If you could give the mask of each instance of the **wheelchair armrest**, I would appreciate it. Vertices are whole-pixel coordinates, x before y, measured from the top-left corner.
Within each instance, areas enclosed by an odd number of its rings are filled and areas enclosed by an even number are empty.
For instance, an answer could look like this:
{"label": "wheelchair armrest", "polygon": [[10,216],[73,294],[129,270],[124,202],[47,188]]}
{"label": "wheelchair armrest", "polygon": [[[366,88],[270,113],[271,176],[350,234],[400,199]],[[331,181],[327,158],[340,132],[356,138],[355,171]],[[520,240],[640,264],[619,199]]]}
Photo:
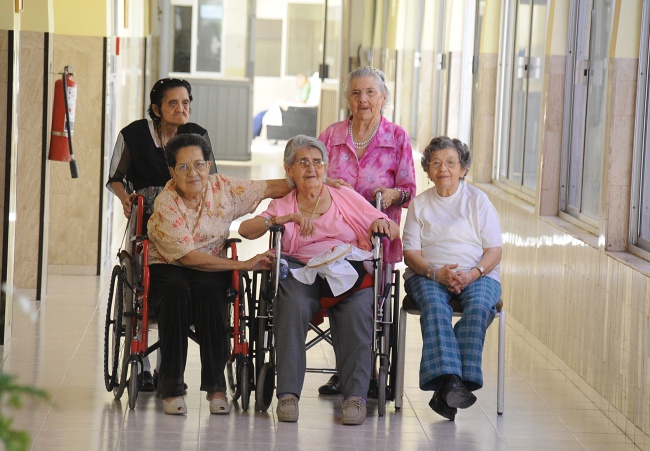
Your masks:
{"label": "wheelchair armrest", "polygon": [[234,243],[240,243],[242,240],[239,238],[229,238],[225,241],[225,245],[228,246],[229,246]]}

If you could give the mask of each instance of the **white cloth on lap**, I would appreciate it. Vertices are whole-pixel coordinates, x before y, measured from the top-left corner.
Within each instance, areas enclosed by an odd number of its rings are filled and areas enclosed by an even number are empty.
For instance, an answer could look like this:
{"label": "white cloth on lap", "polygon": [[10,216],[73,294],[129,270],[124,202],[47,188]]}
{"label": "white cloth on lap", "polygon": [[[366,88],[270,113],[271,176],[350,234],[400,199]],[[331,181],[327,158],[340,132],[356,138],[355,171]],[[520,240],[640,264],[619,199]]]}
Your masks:
{"label": "white cloth on lap", "polygon": [[348,260],[355,261],[364,261],[372,257],[372,253],[358,248],[348,244],[341,244],[311,258],[305,267],[290,270],[296,280],[308,285],[314,284],[317,275],[321,277],[327,281],[334,296],[338,296],[352,288],[358,279],[358,273]]}

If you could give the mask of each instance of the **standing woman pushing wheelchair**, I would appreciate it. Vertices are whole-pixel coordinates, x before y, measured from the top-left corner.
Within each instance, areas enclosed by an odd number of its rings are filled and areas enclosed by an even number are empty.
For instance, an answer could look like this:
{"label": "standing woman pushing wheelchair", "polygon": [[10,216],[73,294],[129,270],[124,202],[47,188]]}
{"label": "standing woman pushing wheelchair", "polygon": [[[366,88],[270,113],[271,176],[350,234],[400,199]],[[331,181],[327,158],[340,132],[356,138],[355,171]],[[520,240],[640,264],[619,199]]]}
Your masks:
{"label": "standing woman pushing wheelchair", "polygon": [[[132,201],[136,194],[143,194],[149,215],[155,198],[170,178],[169,172],[164,153],[165,146],[175,135],[183,133],[196,133],[201,135],[210,143],[207,130],[196,124],[189,121],[190,109],[192,98],[190,83],[185,80],[176,78],[165,78],[157,81],[150,91],[149,119],[136,120],[121,130],[115,145],[110,167],[107,188],[119,198],[122,204],[124,214],[128,218],[130,214]],[[212,157],[211,174],[217,171]]]}
{"label": "standing woman pushing wheelchair", "polygon": [[[150,91],[150,105],[148,111],[150,118],[137,120],[122,129],[117,139],[112,156],[107,187],[112,192],[120,199],[124,214],[128,219],[131,213],[132,203],[136,195],[143,195],[145,215],[144,231],[146,229],[146,220],[151,214],[155,199],[170,178],[170,174],[164,153],[166,144],[179,133],[199,133],[209,142],[208,131],[196,124],[189,122],[190,106],[192,100],[191,85],[186,80],[175,78],[165,78],[157,81]],[[155,380],[150,371],[150,365],[148,355],[144,360],[141,391],[154,391]],[[212,173],[216,172],[216,166],[212,157],[210,168]]]}
{"label": "standing woman pushing wheelchair", "polygon": [[[370,66],[361,66],[348,73],[344,92],[351,115],[346,119],[331,125],[318,137],[326,146],[329,158],[328,175],[332,182],[338,181],[352,188],[373,204],[378,191],[382,193],[382,209],[390,219],[400,224],[403,208],[407,208],[411,199],[416,193],[415,172],[410,139],[406,130],[383,117],[383,109],[390,96],[383,72]],[[392,265],[402,260],[402,243],[399,237],[392,241],[384,240],[385,262]],[[340,394],[338,375],[334,374],[327,383],[318,389],[321,394]]]}
{"label": "standing woman pushing wheelchair", "polygon": [[184,398],[184,372],[186,364],[189,326],[194,325],[200,348],[201,364],[201,390],[206,392],[212,414],[229,414],[230,408],[225,394],[226,386],[224,371],[228,355],[228,322],[226,292],[231,283],[231,270],[249,271],[269,268],[271,257],[264,252],[244,262],[227,258],[225,245],[233,220],[254,210],[262,199],[269,197],[280,197],[290,192],[286,180],[249,181],[217,174],[209,174],[212,152],[208,141],[196,134],[183,134],[172,139],[166,146],[168,170],[172,177],[155,201],[153,214],[148,222],[150,284],[149,305],[158,318],[160,346],[162,356],[157,387],[158,395],[163,401],[163,409],[166,414],[180,415],[188,413]]}

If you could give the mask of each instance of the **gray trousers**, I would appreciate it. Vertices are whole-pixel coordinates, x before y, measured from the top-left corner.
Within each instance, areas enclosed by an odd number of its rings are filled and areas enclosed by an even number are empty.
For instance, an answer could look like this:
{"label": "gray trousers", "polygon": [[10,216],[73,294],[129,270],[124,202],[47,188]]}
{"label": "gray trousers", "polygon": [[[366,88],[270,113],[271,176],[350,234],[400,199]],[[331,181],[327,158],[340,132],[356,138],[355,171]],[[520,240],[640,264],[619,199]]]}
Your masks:
{"label": "gray trousers", "polygon": [[[278,293],[278,298],[274,306],[274,331],[276,342],[277,394],[292,393],[299,397],[303,387],[306,368],[306,339],[309,323],[314,313],[320,309],[320,295],[322,282],[319,277],[313,285],[307,285],[297,281],[290,272],[288,277],[281,281]],[[366,397],[369,386],[372,354],[371,349],[373,326],[373,310],[374,300],[372,288],[366,288],[352,294],[338,303],[328,311],[337,366],[341,382],[341,388],[345,398],[352,396]],[[289,261],[291,269],[301,265]]]}

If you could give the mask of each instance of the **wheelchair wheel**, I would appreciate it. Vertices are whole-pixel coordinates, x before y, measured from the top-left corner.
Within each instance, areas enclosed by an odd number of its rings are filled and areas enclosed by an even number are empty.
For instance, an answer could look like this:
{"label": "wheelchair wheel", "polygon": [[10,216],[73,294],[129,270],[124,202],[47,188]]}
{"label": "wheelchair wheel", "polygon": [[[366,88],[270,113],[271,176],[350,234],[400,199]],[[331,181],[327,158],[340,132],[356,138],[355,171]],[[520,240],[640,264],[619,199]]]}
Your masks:
{"label": "wheelchair wheel", "polygon": [[240,367],[238,377],[239,384],[240,388],[242,410],[247,411],[249,407],[250,395],[250,376],[249,365],[246,358],[242,358],[243,363]]}
{"label": "wheelchair wheel", "polygon": [[[116,313],[113,308],[113,299],[115,283],[119,283],[119,278],[121,274],[121,268],[117,264],[113,269],[111,277],[105,323],[104,346],[104,375],[105,387],[107,391],[111,391],[116,383],[116,374],[118,362],[116,356],[113,356],[113,342],[111,334],[114,330],[115,319],[114,314]],[[122,312],[120,308],[119,313],[119,320],[121,323],[121,316]],[[115,305],[122,304],[118,302]]]}
{"label": "wheelchair wheel", "polygon": [[122,259],[121,265],[113,267],[105,325],[104,361],[105,365],[105,384],[108,391],[113,390],[115,399],[120,399],[126,385],[127,366],[133,329],[131,323],[132,301],[131,280],[133,279],[132,262],[128,256]]}
{"label": "wheelchair wheel", "polygon": [[275,366],[268,362],[263,365],[258,377],[256,389],[256,400],[255,407],[257,411],[266,412],[271,404],[275,387]]}
{"label": "wheelchair wheel", "polygon": [[130,409],[132,410],[135,408],[136,402],[139,392],[140,387],[139,368],[139,364],[137,361],[133,360],[130,365],[131,369],[130,373],[130,377],[128,385],[128,404]]}
{"label": "wheelchair wheel", "polygon": [[268,329],[267,325],[269,320],[267,309],[267,299],[269,276],[268,271],[259,273],[260,282],[259,287],[259,292],[255,293],[258,297],[255,308],[250,310],[256,312],[254,320],[251,322],[253,325],[251,338],[255,340],[253,342],[254,356],[254,364],[257,376],[256,381],[259,380],[259,376],[262,368],[265,363],[267,347],[266,338]]}
{"label": "wheelchair wheel", "polygon": [[227,380],[230,391],[230,394],[233,401],[237,401],[241,394],[240,388],[237,382],[238,368],[237,360],[236,358],[231,362],[229,361],[226,366]]}
{"label": "wheelchair wheel", "polygon": [[387,368],[384,364],[379,367],[378,383],[377,381],[378,387],[378,413],[379,417],[384,416],[386,408],[386,400],[387,378]]}

